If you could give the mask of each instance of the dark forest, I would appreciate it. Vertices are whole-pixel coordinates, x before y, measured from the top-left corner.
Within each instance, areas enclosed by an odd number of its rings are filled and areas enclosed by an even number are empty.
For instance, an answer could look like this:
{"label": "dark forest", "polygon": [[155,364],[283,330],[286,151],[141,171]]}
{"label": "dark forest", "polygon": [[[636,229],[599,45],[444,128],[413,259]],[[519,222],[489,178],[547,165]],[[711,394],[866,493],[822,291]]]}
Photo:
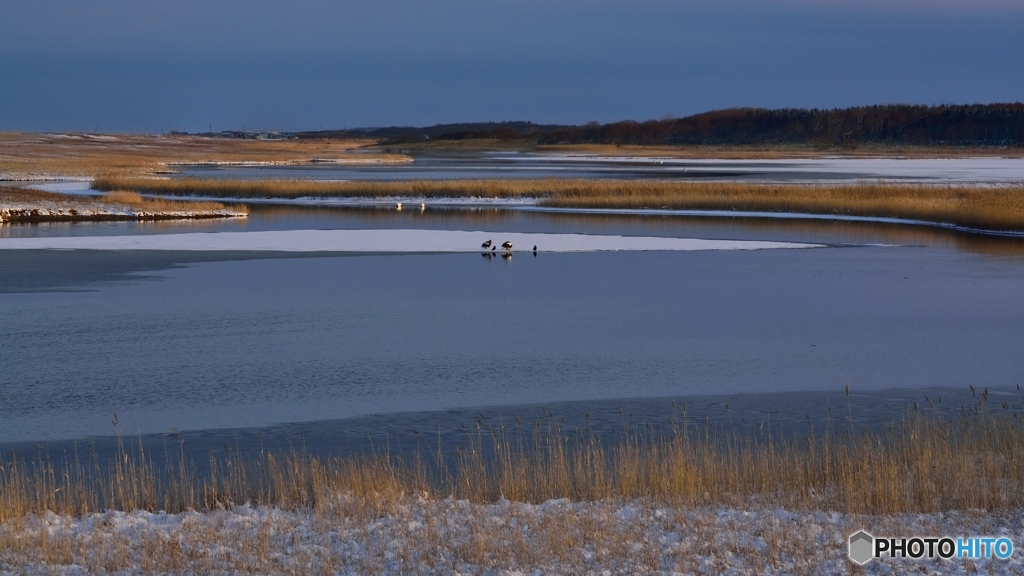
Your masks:
{"label": "dark forest", "polygon": [[682,118],[669,117],[645,121],[629,120],[605,124],[593,123],[582,125],[542,125],[529,122],[493,122],[444,124],[427,127],[389,127],[300,133],[298,137],[372,137],[394,144],[439,140],[471,140],[528,141],[540,144],[597,144],[658,146],[669,145],[809,145],[839,147],[866,144],[925,146],[1024,146],[1024,104],[1019,103],[927,106],[919,105],[881,105],[836,109],[778,109],[736,108],[708,112]]}

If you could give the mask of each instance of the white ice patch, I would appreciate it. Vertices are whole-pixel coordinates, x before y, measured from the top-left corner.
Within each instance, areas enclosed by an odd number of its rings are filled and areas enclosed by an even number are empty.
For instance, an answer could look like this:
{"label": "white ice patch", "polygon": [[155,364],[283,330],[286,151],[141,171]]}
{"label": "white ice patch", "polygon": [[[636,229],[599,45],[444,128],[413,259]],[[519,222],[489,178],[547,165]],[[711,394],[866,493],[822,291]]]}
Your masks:
{"label": "white ice patch", "polygon": [[627,251],[760,250],[764,249],[824,247],[818,244],[781,242],[569,234],[515,233],[473,231],[421,230],[375,230],[305,230],[109,236],[14,238],[0,239],[0,249],[49,249],[239,251],[396,253],[408,252],[429,253],[455,253],[478,252],[485,240],[491,239],[501,254],[501,244],[510,240],[516,252],[531,251],[535,245],[543,252]]}

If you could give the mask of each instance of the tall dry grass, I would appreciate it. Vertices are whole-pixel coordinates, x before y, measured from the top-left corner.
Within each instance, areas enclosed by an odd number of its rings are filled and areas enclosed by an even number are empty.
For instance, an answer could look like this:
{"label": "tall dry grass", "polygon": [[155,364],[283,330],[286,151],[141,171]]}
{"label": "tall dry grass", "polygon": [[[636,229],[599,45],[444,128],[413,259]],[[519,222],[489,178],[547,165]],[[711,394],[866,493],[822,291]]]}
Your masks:
{"label": "tall dry grass", "polygon": [[1009,408],[988,412],[987,399],[954,415],[918,411],[879,429],[858,429],[848,422],[824,427],[791,423],[754,431],[722,424],[694,423],[684,414],[670,430],[660,432],[641,426],[629,428],[615,442],[589,431],[564,431],[554,420],[481,431],[453,454],[438,454],[430,449],[404,455],[384,453],[357,457],[315,457],[300,451],[212,457],[202,475],[181,445],[166,449],[157,463],[137,442],[125,441],[116,457],[103,464],[95,454],[72,453],[56,461],[44,452],[31,459],[6,457],[0,461],[0,521],[46,511],[75,515],[106,510],[160,510],[211,509],[248,502],[288,509],[329,507],[341,495],[357,498],[372,506],[385,506],[415,494],[435,499],[451,496],[479,503],[499,501],[539,502],[559,498],[581,501],[644,499],[676,505],[755,506],[759,503],[796,509],[878,514],[976,509],[992,511],[1024,509],[1024,422]]}
{"label": "tall dry grass", "polygon": [[[100,203],[107,204],[128,206],[136,210],[155,213],[180,212],[212,212],[226,210],[226,206],[218,202],[190,201],[177,201],[158,198],[143,197],[137,192],[117,190],[105,194],[98,199]],[[232,210],[245,212],[245,207],[233,207]]]}
{"label": "tall dry grass", "polygon": [[0,132],[0,177],[22,178],[41,175],[94,177],[103,174],[144,175],[169,172],[171,164],[215,162],[255,162],[302,163],[319,160],[382,161],[404,160],[404,156],[380,152],[354,151],[376,141],[372,140],[254,140],[192,136],[130,135],[7,133]]}
{"label": "tall dry grass", "polygon": [[93,189],[105,191],[117,189],[132,190],[144,193],[178,196],[208,196],[230,198],[293,198],[309,196],[342,197],[419,196],[430,198],[467,197],[484,197],[495,198],[540,197],[552,194],[554,187],[576,184],[584,184],[588,181],[530,180],[522,179],[496,180],[351,181],[271,180],[241,180],[186,178],[174,179],[155,179],[108,176],[94,179]]}
{"label": "tall dry grass", "polygon": [[414,196],[428,197],[538,198],[542,205],[551,207],[637,209],[652,208],[799,213],[909,219],[979,229],[1007,231],[1024,231],[1024,185],[997,187],[877,183],[864,183],[819,185],[701,182],[560,180],[552,179],[354,182],[208,180],[195,178],[160,180],[107,177],[97,179],[93,186],[99,190],[123,189],[163,195],[245,198],[348,197]]}

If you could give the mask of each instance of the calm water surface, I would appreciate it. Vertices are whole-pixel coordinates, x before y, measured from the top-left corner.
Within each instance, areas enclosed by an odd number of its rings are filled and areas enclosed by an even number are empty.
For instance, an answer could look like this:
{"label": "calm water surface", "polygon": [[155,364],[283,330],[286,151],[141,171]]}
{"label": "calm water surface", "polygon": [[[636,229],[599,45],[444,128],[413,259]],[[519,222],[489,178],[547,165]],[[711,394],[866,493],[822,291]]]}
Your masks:
{"label": "calm water surface", "polygon": [[[256,209],[247,223],[198,224],[219,229],[420,227],[478,230],[561,231],[692,237],[796,240],[830,243],[826,249],[744,252],[641,252],[517,255],[509,261],[472,254],[282,257],[278,254],[54,251],[0,252],[0,442],[53,440],[110,434],[115,410],[122,433],[160,433],[175,429],[206,437],[315,422],[322,432],[364,415],[389,414],[411,424],[424,414],[471,414],[478,407],[514,413],[517,406],[559,403],[567,411],[629,405],[653,414],[673,400],[725,395],[773,399],[774,410],[822,404],[811,399],[849,387],[859,394],[889,394],[890,389],[965,391],[968,385],[1009,390],[1024,379],[1024,259],[1019,240],[987,238],[917,227],[845,223],[441,210],[415,214],[381,210],[269,207]],[[6,228],[6,235],[195,231],[197,227],[123,224]]]}

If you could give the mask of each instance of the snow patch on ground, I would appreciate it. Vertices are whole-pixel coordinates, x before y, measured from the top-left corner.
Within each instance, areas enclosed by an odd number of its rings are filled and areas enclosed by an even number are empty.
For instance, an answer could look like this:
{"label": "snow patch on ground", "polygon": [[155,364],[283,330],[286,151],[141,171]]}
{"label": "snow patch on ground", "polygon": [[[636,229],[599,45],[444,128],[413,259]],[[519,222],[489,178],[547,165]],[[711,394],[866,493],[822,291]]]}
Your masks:
{"label": "snow patch on ground", "polygon": [[[77,517],[48,513],[0,523],[0,574],[47,574],[70,575],[98,573],[137,574],[149,573],[302,574],[312,571],[339,574],[724,574],[846,574],[854,567],[847,557],[847,537],[858,530],[891,537],[935,536],[939,537],[1002,536],[1014,539],[1024,526],[1022,511],[993,514],[977,511],[875,516],[768,508],[762,509],[668,506],[638,500],[578,502],[562,499],[536,504],[504,501],[482,505],[454,499],[437,500],[414,496],[391,502],[372,503],[342,494],[311,509],[286,510],[246,505],[209,512],[163,513],[111,511]],[[1010,559],[946,560],[881,558],[864,567],[866,573],[1012,574],[1024,571],[1024,554],[1017,543]]]}
{"label": "snow patch on ground", "polygon": [[[72,221],[91,220],[150,220],[247,217],[247,212],[225,208],[205,210],[147,210],[131,204],[114,201],[106,201],[90,198],[84,193],[68,192],[62,196],[54,195],[25,194],[0,192],[0,223],[15,222]],[[51,187],[63,186],[72,190],[77,190],[78,183],[51,183]],[[179,206],[188,206],[182,202]]]}
{"label": "snow patch on ground", "polygon": [[818,244],[779,242],[567,234],[517,233],[474,231],[372,229],[368,230],[300,230],[245,232],[195,233],[152,235],[19,238],[0,240],[0,249],[50,249],[240,251],[397,253],[455,253],[478,252],[482,243],[490,238],[497,247],[496,254],[502,253],[501,243],[511,241],[516,252],[531,251],[535,245],[541,252],[744,250],[824,247]]}

